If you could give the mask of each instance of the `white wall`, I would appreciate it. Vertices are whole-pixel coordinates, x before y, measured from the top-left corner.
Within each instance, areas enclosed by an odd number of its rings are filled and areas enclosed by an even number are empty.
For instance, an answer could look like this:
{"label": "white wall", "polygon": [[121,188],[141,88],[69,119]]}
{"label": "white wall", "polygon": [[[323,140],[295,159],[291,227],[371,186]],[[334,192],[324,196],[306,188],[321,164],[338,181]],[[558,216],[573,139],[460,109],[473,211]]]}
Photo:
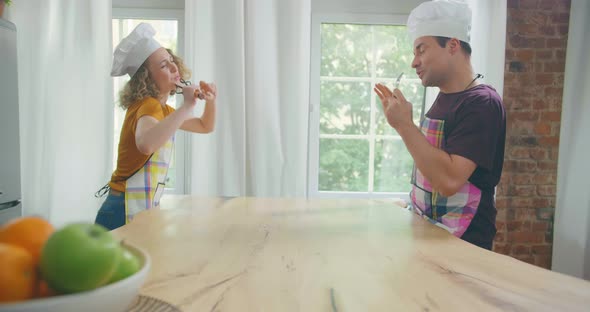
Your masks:
{"label": "white wall", "polygon": [[590,26],[590,3],[586,0],[573,0],[571,4],[570,23],[566,61],[559,153],[557,187],[557,202],[555,216],[554,241],[552,264],[552,270],[590,280],[590,192],[588,178],[590,171],[590,147],[588,135],[590,130],[590,65],[588,54],[590,47],[590,33],[586,31]]}

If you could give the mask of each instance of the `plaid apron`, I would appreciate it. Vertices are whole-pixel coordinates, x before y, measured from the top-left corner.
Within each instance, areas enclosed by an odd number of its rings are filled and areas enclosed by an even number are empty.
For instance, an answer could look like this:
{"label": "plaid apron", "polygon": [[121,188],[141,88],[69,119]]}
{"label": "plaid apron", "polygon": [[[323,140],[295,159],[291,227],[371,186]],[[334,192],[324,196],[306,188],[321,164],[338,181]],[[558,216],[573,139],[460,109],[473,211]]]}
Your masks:
{"label": "plaid apron", "polygon": [[[445,197],[441,195],[433,188],[431,184],[415,166],[412,177],[412,190],[410,194],[414,211],[432,223],[445,229],[457,237],[461,237],[467,229],[476,213],[481,197],[481,190],[469,182],[466,182],[457,193],[449,197]],[[444,149],[444,120],[438,120],[425,117],[420,129],[430,144],[440,149]]]}
{"label": "plaid apron", "polygon": [[159,205],[159,202],[165,187],[165,183],[172,154],[174,142],[174,135],[158,151],[153,154],[143,167],[126,181],[125,198],[125,206],[126,224],[130,222],[137,213]]}

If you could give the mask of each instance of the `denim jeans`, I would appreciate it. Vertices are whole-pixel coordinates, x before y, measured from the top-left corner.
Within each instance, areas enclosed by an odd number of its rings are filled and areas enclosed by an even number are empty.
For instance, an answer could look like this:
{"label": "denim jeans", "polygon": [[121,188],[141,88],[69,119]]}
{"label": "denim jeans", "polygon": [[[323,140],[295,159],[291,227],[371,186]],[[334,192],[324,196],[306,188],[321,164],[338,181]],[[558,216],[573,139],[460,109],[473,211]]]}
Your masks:
{"label": "denim jeans", "polygon": [[102,205],[98,212],[95,220],[95,224],[98,224],[103,226],[110,230],[112,230],[125,225],[125,194],[115,195],[109,193],[105,201]]}

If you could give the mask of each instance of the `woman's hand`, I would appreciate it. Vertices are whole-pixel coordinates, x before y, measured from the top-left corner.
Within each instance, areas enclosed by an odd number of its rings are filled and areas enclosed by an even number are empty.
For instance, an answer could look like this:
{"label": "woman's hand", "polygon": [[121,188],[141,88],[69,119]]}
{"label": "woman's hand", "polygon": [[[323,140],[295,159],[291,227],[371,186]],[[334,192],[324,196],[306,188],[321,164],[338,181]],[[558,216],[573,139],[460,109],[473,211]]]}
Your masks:
{"label": "woman's hand", "polygon": [[191,109],[195,106],[198,96],[201,92],[198,86],[192,85],[188,85],[186,86],[182,86],[183,91],[184,105],[182,106],[186,106],[186,107]]}
{"label": "woman's hand", "polygon": [[216,85],[213,83],[207,83],[203,81],[200,81],[199,83],[201,95],[204,96],[200,99],[203,99],[207,101],[207,102],[211,102],[216,100],[217,90]]}
{"label": "woman's hand", "polygon": [[193,97],[198,97],[205,100],[206,102],[203,113],[201,117],[189,118],[179,127],[184,130],[196,133],[210,133],[215,128],[215,121],[216,107],[215,103],[217,92],[216,85],[213,83],[207,83],[203,81],[199,81],[199,88],[195,89]]}

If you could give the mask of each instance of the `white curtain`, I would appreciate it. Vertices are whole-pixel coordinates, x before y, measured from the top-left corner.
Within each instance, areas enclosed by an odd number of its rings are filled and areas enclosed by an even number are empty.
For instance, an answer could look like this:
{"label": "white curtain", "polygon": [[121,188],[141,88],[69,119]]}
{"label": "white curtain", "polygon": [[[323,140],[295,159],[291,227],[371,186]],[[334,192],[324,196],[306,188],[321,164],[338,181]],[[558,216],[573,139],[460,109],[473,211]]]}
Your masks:
{"label": "white curtain", "polygon": [[109,96],[111,89],[109,75],[111,52],[110,34],[111,26],[111,1],[75,0],[31,0],[27,1],[13,1],[6,16],[17,26],[18,53],[21,153],[21,163],[23,210],[24,215],[40,215],[46,217],[57,227],[71,221],[92,221],[101,202],[93,197],[94,192],[107,181],[110,164],[108,152],[112,135],[112,102]]}
{"label": "white curtain", "polygon": [[494,87],[501,97],[503,93],[506,32],[507,0],[496,0],[492,1],[484,0],[467,0],[472,10],[472,22],[471,43],[473,51],[472,54],[472,62],[475,73],[480,73],[484,75],[484,82]]}
{"label": "white curtain", "polygon": [[590,171],[590,148],[588,136],[590,131],[590,64],[588,54],[590,47],[590,3],[586,0],[571,0],[570,20],[566,61],[559,152],[557,187],[557,202],[555,216],[554,240],[552,263],[552,269],[559,272],[590,280],[590,193],[588,189],[588,175]]}
{"label": "white curtain", "polygon": [[309,64],[310,0],[187,0],[185,4],[186,16],[186,61],[193,69],[193,80],[216,81],[218,88],[217,126],[213,134],[192,136],[191,194],[231,196],[243,195],[252,196],[306,196],[308,111],[309,101]]}

